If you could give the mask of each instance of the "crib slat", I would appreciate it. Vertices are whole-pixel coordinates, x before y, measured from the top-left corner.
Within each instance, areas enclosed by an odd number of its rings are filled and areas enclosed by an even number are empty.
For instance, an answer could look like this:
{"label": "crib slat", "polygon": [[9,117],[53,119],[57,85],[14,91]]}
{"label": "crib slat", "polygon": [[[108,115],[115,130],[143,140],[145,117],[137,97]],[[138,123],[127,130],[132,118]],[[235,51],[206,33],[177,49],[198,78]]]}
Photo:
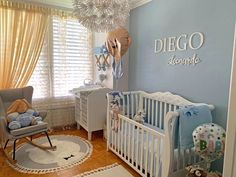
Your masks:
{"label": "crib slat", "polygon": [[163,118],[167,112],[167,103],[164,103],[164,115]]}
{"label": "crib slat", "polygon": [[139,137],[139,128],[137,128],[136,135],[137,135],[136,138],[136,156],[135,160],[136,159],[135,163],[136,165],[137,170],[138,168],[139,163],[138,165],[139,159],[139,141],[138,143]]}
{"label": "crib slat", "polygon": [[125,115],[125,107],[126,105],[125,100],[125,96],[124,94],[122,101],[123,99],[123,106],[122,104],[123,107],[122,113],[123,112],[122,114]]}
{"label": "crib slat", "polygon": [[174,106],[174,111],[178,110],[177,109],[177,106],[175,104]]}
{"label": "crib slat", "polygon": [[135,101],[136,105],[135,108],[137,112],[139,108],[139,98],[138,94],[135,94]]}
{"label": "crib slat", "polygon": [[186,166],[186,150],[181,151],[183,152],[183,157],[182,155],[183,159],[183,163],[181,167],[182,168]]}
{"label": "crib slat", "polygon": [[168,104],[168,111],[171,111],[172,109],[172,104]]}
{"label": "crib slat", "polygon": [[160,172],[159,169],[160,171],[160,164],[159,160],[160,154],[160,138],[158,138],[157,141],[157,145],[156,150],[157,150],[155,158],[156,158],[156,177],[158,177]]}
{"label": "crib slat", "polygon": [[131,139],[131,125],[129,122],[128,125],[129,123],[128,128],[128,137],[127,135],[128,139],[128,154],[127,152],[128,160],[129,162],[131,156],[130,153],[131,155],[130,151],[131,141],[130,143]]}
{"label": "crib slat", "polygon": [[151,104],[151,99],[148,99],[148,122],[150,125],[151,121],[151,114],[150,109],[151,106],[150,102]]}
{"label": "crib slat", "polygon": [[159,104],[157,100],[156,102],[155,109],[156,107],[155,116],[155,126],[159,127],[158,126],[158,111],[159,113],[158,106]]}
{"label": "crib slat", "polygon": [[120,137],[121,132],[121,128],[122,124],[121,125],[121,120],[120,120],[118,128],[118,151],[119,155],[121,152],[121,145],[120,145],[122,141],[121,140],[121,135]]}
{"label": "crib slat", "polygon": [[129,94],[127,97],[127,117],[131,118],[130,117],[130,107]]}
{"label": "crib slat", "polygon": [[146,148],[145,161],[145,173],[147,177],[148,169],[148,159],[149,145],[149,132],[146,132]]}
{"label": "crib slat", "polygon": [[144,110],[146,114],[146,116],[148,116],[147,107],[147,98],[144,98]]}
{"label": "crib slat", "polygon": [[117,150],[117,132],[114,132],[114,140],[115,144],[114,142],[115,148],[114,146],[116,152]]}
{"label": "crib slat", "polygon": [[131,157],[132,161],[132,165],[134,165],[134,150],[135,136],[135,127],[136,126],[132,125],[132,153]]}
{"label": "crib slat", "polygon": [[176,160],[177,158],[176,163],[177,170],[181,169],[180,168],[180,149],[177,149],[177,155]]}
{"label": "crib slat", "polygon": [[188,149],[188,155],[187,153],[188,158],[187,165],[191,164],[192,159],[191,161],[192,156],[191,152],[191,148]]}
{"label": "crib slat", "polygon": [[154,125],[154,100],[152,100],[152,117],[151,124]]}
{"label": "crib slat", "polygon": [[[113,150],[114,144],[114,130],[112,130],[111,133],[111,141],[112,139],[111,144]],[[111,119],[111,122],[112,126],[110,127],[114,127],[114,119]]]}
{"label": "crib slat", "polygon": [[162,102],[160,102],[160,108],[159,112],[160,110],[159,115],[159,127],[162,128],[162,117],[163,113],[162,108]]}
{"label": "crib slat", "polygon": [[124,121],[124,157],[126,160],[127,150],[127,121]]}
{"label": "crib slat", "polygon": [[122,126],[121,131],[122,129],[121,134],[121,145],[120,143],[121,149],[121,155],[123,158],[124,148],[124,143],[123,145],[124,141],[124,122],[122,118],[120,121],[121,128]]}
{"label": "crib slat", "polygon": [[164,103],[164,113],[162,117],[162,123],[161,128],[164,128],[164,118],[167,112],[167,103]]}
{"label": "crib slat", "polygon": [[197,157],[195,153],[194,154],[194,150],[192,150],[194,155],[193,156],[193,163],[195,164],[197,161]]}
{"label": "crib slat", "polygon": [[153,159],[154,155],[154,142],[155,144],[154,139],[154,135],[151,135],[152,139],[151,137],[151,155],[150,153],[151,159],[151,160],[150,164],[151,162],[150,167],[150,177],[154,176],[153,175],[153,163],[154,157]]}
{"label": "crib slat", "polygon": [[134,94],[131,94],[130,97],[131,111],[131,118],[135,117],[134,116]]}
{"label": "crib slat", "polygon": [[140,160],[141,158],[140,163],[140,169],[142,172],[143,166],[143,157],[144,143],[144,131],[142,128],[141,132],[142,136],[141,134],[141,148],[140,146],[141,150],[140,148],[141,151]]}

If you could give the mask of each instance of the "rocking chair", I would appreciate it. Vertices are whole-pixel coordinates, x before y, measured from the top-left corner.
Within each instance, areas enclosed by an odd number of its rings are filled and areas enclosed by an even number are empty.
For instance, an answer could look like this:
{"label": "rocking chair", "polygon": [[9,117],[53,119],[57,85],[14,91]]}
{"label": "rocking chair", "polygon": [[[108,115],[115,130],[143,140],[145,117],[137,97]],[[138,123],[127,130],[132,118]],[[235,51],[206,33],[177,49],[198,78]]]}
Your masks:
{"label": "rocking chair", "polygon": [[[12,130],[9,129],[5,118],[7,109],[12,102],[18,99],[26,99],[30,104],[32,103],[33,87],[29,86],[24,88],[10,89],[0,90],[0,133],[3,137],[0,137],[1,142],[0,146],[2,146],[4,153],[10,162],[15,163],[16,161],[16,141],[22,138],[26,139],[27,141],[28,142],[35,146],[43,149],[54,150],[55,150],[56,146],[53,146],[47,132],[48,130],[48,124],[45,122],[39,124],[21,128],[20,129]],[[45,133],[49,142],[50,146],[47,147],[35,144],[32,140],[33,135],[44,133]],[[7,146],[7,145],[10,140],[14,140],[13,149],[13,157],[11,158],[5,150]],[[40,112],[39,114],[42,118],[44,120],[47,114],[46,112]]]}

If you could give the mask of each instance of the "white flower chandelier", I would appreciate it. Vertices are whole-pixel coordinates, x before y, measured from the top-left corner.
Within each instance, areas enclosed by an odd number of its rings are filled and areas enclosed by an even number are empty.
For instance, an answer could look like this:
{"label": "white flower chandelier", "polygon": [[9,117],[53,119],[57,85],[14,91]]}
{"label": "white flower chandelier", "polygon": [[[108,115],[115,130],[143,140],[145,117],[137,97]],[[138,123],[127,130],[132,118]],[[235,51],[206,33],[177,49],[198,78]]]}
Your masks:
{"label": "white flower chandelier", "polygon": [[129,5],[128,0],[74,0],[74,13],[75,15],[78,19],[81,24],[87,28],[93,31],[100,32],[106,32],[116,28],[124,25],[129,15],[130,9]]}

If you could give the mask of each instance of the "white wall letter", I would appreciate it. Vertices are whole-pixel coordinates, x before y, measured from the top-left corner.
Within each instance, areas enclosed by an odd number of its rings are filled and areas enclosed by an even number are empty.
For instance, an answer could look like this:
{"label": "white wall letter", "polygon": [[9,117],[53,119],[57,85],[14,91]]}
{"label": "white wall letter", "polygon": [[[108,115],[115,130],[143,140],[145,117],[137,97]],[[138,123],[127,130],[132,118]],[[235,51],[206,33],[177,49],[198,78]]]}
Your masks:
{"label": "white wall letter", "polygon": [[[192,34],[191,35],[189,39],[189,46],[190,48],[195,50],[201,48],[204,42],[204,37],[203,33],[199,32],[196,32]],[[197,35],[199,35],[200,39],[200,42],[198,46],[194,47],[193,44],[193,37]]]}
{"label": "white wall letter", "polygon": [[[176,46],[178,50],[182,51],[187,50],[187,44],[186,40],[188,35],[187,34],[183,34],[177,38]],[[183,48],[180,47],[180,43],[182,38],[186,39],[185,40],[185,42],[183,44]]]}
{"label": "white wall letter", "polygon": [[169,39],[168,43],[169,41],[168,50],[170,52],[171,52],[176,50],[175,45],[176,37],[170,37],[167,39]]}
{"label": "white wall letter", "polygon": [[[155,39],[155,53],[158,53],[162,51],[163,47],[163,41],[161,39],[157,39],[156,41]],[[159,42],[160,45],[158,45]],[[159,48],[158,49],[158,47],[159,47]]]}

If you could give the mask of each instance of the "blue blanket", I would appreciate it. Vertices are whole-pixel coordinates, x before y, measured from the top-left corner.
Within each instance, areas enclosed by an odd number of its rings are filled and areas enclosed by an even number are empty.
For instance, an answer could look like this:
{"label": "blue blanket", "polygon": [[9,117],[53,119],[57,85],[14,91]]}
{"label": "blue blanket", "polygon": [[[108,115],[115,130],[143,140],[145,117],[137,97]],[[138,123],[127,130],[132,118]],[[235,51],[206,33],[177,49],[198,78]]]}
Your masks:
{"label": "blue blanket", "polygon": [[192,135],[193,130],[198,126],[205,123],[211,123],[212,121],[212,117],[211,112],[208,106],[206,105],[202,105],[196,106],[190,105],[188,106],[180,107],[179,111],[178,109],[179,115],[178,131],[179,133],[179,148],[182,149],[192,148],[194,145]]}

